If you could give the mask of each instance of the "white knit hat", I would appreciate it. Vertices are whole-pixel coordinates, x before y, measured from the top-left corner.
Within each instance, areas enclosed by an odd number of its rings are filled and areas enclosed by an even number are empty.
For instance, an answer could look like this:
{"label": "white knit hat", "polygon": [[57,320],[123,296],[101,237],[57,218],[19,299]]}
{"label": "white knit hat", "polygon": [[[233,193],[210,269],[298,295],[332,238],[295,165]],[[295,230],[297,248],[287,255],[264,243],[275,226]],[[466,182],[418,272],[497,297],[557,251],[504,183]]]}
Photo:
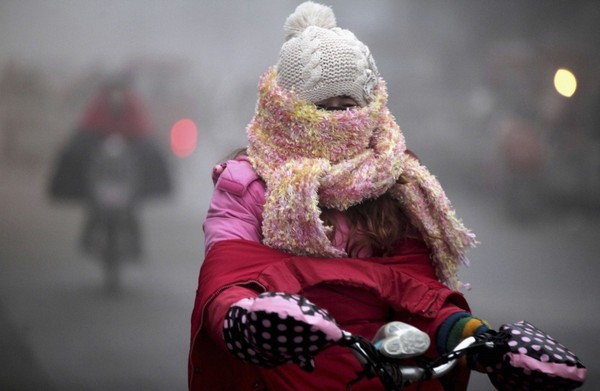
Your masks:
{"label": "white knit hat", "polygon": [[337,27],[334,13],[330,7],[308,1],[299,5],[287,19],[284,25],[286,40],[281,49],[277,69],[277,81],[281,87],[295,91],[301,99],[314,103],[334,96],[350,96],[361,106],[367,105],[373,97],[372,91],[377,84],[378,72],[374,61],[367,46],[358,40],[352,32]]}

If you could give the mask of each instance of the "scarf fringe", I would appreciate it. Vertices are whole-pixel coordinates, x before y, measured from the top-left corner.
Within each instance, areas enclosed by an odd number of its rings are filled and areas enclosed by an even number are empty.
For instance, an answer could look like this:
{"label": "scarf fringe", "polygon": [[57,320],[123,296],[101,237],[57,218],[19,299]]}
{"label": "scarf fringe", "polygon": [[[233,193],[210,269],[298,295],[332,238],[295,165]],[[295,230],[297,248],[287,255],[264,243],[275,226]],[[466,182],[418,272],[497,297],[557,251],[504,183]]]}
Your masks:
{"label": "scarf fringe", "polygon": [[438,180],[422,165],[414,157],[409,157],[406,161],[405,168],[406,184],[399,184],[390,190],[391,195],[402,203],[405,212],[413,225],[417,227],[432,252],[432,261],[439,279],[453,288],[459,288],[461,284],[457,276],[458,269],[461,265],[468,266],[469,262],[465,254],[468,249],[475,247],[477,243],[475,235],[463,225],[462,221],[457,218],[449,200],[446,196]]}

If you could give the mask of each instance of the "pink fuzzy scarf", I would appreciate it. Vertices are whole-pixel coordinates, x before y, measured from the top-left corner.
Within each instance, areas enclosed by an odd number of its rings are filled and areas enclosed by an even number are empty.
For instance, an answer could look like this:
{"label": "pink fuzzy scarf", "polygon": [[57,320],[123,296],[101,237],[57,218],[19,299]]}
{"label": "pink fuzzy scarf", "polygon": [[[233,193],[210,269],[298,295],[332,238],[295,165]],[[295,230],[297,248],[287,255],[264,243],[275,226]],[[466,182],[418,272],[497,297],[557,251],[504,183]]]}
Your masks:
{"label": "pink fuzzy scarf", "polygon": [[[272,68],[262,76],[259,86],[259,98],[255,115],[248,127],[248,156],[258,174],[265,180],[267,187],[262,229],[265,245],[298,255],[326,257],[343,257],[347,254],[333,246],[327,235],[332,230],[320,219],[321,207],[344,210],[367,199],[375,198],[387,192],[399,201],[412,224],[418,228],[432,253],[432,262],[441,281],[453,287],[458,287],[457,268],[462,263],[466,263],[465,251],[476,244],[475,238],[456,217],[438,181],[415,159],[404,153],[406,147],[403,135],[387,107],[387,93],[384,81],[380,80],[374,92],[374,99],[365,107],[342,111],[323,111],[312,104],[298,99],[295,94],[279,87],[276,81],[276,70]],[[408,184],[398,184],[397,180],[403,172]]]}

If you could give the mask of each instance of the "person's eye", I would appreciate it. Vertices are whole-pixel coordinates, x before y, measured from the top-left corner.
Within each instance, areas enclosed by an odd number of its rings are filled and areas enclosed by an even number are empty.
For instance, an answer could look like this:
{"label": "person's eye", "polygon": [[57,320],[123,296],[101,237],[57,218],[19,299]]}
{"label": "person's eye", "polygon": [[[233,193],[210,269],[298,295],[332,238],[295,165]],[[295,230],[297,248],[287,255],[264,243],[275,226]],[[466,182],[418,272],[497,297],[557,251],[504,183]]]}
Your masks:
{"label": "person's eye", "polygon": [[317,108],[328,111],[340,111],[352,109],[352,108],[356,106],[352,105],[334,106],[331,106],[317,105]]}
{"label": "person's eye", "polygon": [[339,107],[331,106],[321,105],[317,105],[317,108],[322,110],[331,111],[339,110],[340,109]]}

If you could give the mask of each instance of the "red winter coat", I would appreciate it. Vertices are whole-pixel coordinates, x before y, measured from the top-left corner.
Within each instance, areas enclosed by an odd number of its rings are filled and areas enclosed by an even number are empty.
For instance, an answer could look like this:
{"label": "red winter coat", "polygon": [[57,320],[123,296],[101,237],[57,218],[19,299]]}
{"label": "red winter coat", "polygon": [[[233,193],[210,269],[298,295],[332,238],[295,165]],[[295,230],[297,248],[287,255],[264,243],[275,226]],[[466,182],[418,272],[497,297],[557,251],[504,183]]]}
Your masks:
{"label": "red winter coat", "polygon": [[[201,268],[192,320],[191,345],[189,360],[189,390],[205,390],[343,390],[348,382],[354,379],[360,367],[356,359],[347,348],[331,347],[316,356],[316,370],[311,373],[304,372],[293,363],[270,369],[264,369],[242,362],[229,353],[224,345],[220,329],[226,309],[238,299],[264,291],[278,291],[301,294],[330,312],[342,329],[371,339],[381,325],[391,320],[400,320],[414,325],[428,333],[434,345],[436,332],[440,324],[452,313],[470,310],[463,296],[437,281],[425,243],[409,239],[399,247],[396,256],[379,258],[316,258],[295,256],[274,250],[259,243],[245,240],[227,240],[218,242],[212,246]],[[382,389],[377,379],[363,380],[354,386],[353,390]],[[407,389],[414,390],[443,390],[440,381],[432,380]],[[467,371],[461,371],[459,384],[455,383],[455,390],[466,390]],[[435,358],[436,351],[433,345],[428,354]]]}

